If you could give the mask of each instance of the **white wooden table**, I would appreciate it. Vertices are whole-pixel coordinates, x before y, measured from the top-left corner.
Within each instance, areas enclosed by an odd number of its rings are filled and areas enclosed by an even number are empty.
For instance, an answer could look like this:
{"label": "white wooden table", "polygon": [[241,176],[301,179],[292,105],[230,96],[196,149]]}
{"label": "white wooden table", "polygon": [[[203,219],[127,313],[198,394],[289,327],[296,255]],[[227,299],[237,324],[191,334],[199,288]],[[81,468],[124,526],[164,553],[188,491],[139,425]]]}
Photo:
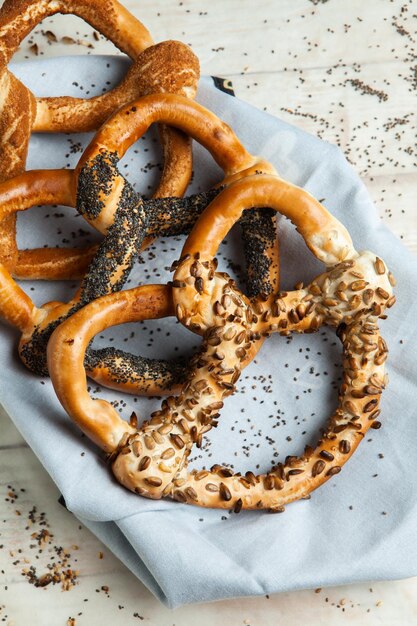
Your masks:
{"label": "white wooden table", "polygon": [[[192,0],[156,2],[149,0],[124,0],[124,4],[145,23],[157,41],[174,37],[190,44],[201,59],[202,73],[230,77],[239,97],[329,141],[339,144],[367,185],[383,219],[411,250],[417,253],[417,151],[416,134],[417,112],[417,0],[256,0]],[[224,623],[229,625],[323,624],[411,625],[417,623],[417,578],[398,582],[372,583],[187,607],[172,612],[164,608],[99,541],[57,502],[57,489],[7,417],[0,412],[0,622],[10,626],[75,624],[102,625],[147,623],[157,626]],[[20,49],[15,59],[35,58],[36,42],[38,56],[117,52],[102,38],[97,42],[91,29],[77,18],[57,16],[45,21]],[[45,565],[59,559],[47,543],[39,554],[38,538],[30,536],[45,528],[54,535],[51,545],[67,549],[69,567],[79,570],[78,584],[65,593],[57,586],[36,587],[28,583],[21,570],[35,564],[38,575],[48,572]],[[60,40],[68,34],[77,42],[71,45]],[[46,30],[54,32],[57,42],[45,35]]]}

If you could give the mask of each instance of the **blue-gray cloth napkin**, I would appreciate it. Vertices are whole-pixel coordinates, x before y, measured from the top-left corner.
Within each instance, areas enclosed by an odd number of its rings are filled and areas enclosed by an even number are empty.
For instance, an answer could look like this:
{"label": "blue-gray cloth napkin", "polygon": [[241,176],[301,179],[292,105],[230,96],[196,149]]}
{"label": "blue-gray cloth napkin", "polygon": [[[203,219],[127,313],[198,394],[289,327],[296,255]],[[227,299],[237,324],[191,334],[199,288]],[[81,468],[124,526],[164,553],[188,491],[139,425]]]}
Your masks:
{"label": "blue-gray cloth napkin", "polygon": [[[343,471],[305,501],[293,502],[281,516],[259,511],[238,514],[140,498],[118,485],[95,447],[73,426],[55,396],[49,379],[41,380],[24,369],[17,356],[17,331],[0,324],[0,401],[60,489],[70,510],[81,520],[166,604],[173,607],[189,603],[370,580],[402,578],[417,574],[417,361],[415,356],[417,272],[417,260],[382,223],[363,185],[337,148],[215,89],[212,79],[202,79],[197,99],[230,124],[249,151],[269,159],[283,177],[306,188],[348,227],[357,250],[371,249],[385,260],[397,279],[397,303],[380,327],[391,351],[387,365],[390,383],[382,397],[382,430],[370,432]],[[263,471],[289,454],[299,454],[307,442],[314,443],[322,426],[336,404],[341,362],[341,347],[332,330],[322,330],[316,334],[286,338],[274,336],[267,340],[253,363],[242,374],[236,394],[226,400],[218,429],[209,433],[205,447],[194,454],[193,466],[229,463],[238,471]],[[125,71],[127,62],[121,57],[72,57],[15,64],[12,69],[38,96],[67,94],[85,98],[118,81]],[[97,338],[97,345],[115,345],[149,356],[171,356],[189,352],[200,341],[172,319],[116,327]],[[72,208],[35,208],[18,218],[20,246],[84,244],[92,239],[91,230]],[[74,166],[90,135],[33,135],[27,169]],[[288,220],[280,218],[279,227],[282,255],[282,288],[292,288],[297,281],[310,279],[322,270]],[[153,130],[125,155],[120,167],[137,189],[149,195],[159,173],[160,156],[157,135]],[[165,282],[171,277],[167,269],[180,254],[183,238],[158,240],[135,267],[128,287],[144,282]],[[160,400],[136,398],[102,390],[92,382],[92,395],[116,401],[125,418],[134,410],[143,419],[159,406]],[[204,189],[221,179],[221,172],[203,148],[195,146],[195,176],[191,190]],[[23,285],[37,304],[53,299],[68,300],[76,284],[34,282]],[[237,231],[219,249],[220,266],[240,277],[241,256]]]}

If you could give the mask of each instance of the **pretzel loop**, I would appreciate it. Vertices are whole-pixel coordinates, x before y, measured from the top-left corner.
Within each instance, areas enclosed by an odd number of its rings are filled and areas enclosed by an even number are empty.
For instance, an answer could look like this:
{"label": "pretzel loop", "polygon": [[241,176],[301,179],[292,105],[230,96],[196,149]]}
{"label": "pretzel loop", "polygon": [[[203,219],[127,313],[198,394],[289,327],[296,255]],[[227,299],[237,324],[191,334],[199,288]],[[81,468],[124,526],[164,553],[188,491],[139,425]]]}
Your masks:
{"label": "pretzel loop", "polygon": [[[95,443],[108,452],[115,452],[121,439],[126,440],[125,433],[136,434],[136,427],[128,426],[109,403],[102,401],[98,402],[90,398],[87,389],[85,366],[89,359],[87,347],[96,334],[112,326],[126,323],[171,316],[175,316],[172,298],[172,287],[160,285],[148,285],[104,296],[95,300],[76,312],[55,329],[48,344],[48,366],[53,384],[58,397],[70,416]],[[190,364],[178,359],[169,362],[143,358],[130,355],[132,360],[139,364],[142,376],[151,384],[173,388],[180,377],[183,387],[195,359]],[[120,377],[131,376],[126,370],[126,358],[122,361],[119,350],[103,349],[109,358],[119,362]],[[242,367],[249,363],[256,352],[256,345],[245,358]],[[148,449],[152,443],[146,438]],[[154,415],[151,422],[156,423],[157,419]]]}
{"label": "pretzel loop", "polygon": [[116,0],[73,0],[69,2],[65,0],[5,0],[2,6],[0,16],[0,54],[5,65],[9,62],[24,38],[44,19],[58,13],[77,15],[84,20],[114,43],[122,51],[134,58],[153,43],[150,34],[141,22],[131,14]]}

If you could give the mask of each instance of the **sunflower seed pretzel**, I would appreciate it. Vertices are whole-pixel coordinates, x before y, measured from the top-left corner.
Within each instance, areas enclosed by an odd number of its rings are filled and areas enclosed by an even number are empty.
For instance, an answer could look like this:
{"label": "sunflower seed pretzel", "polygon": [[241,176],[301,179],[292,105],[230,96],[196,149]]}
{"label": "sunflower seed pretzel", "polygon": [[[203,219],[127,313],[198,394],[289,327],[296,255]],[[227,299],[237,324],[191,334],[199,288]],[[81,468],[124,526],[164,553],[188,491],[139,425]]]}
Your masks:
{"label": "sunflower seed pretzel", "polygon": [[[251,345],[251,337],[258,333],[266,337],[275,331],[285,336],[292,332],[313,332],[323,325],[335,326],[343,347],[343,382],[339,394],[339,406],[331,417],[321,439],[314,448],[308,446],[301,458],[291,456],[266,474],[256,476],[250,471],[244,476],[216,466],[211,472],[187,472],[185,463],[177,473],[170,493],[178,500],[203,506],[227,508],[268,508],[278,511],[287,503],[304,497],[342,469],[370,427],[379,428],[379,401],[386,382],[384,367],[388,349],[379,332],[377,321],[396,302],[392,287],[395,281],[382,260],[371,252],[356,252],[346,229],[306,192],[276,177],[260,176],[235,183],[214,200],[198,221],[187,241],[175,277],[185,285],[174,291],[178,318],[186,325],[198,323],[205,330],[222,327],[222,339],[213,355],[209,347],[207,359],[212,363],[216,353],[223,356],[221,367],[233,367]],[[254,306],[241,294],[226,276],[214,274],[213,257],[221,240],[246,208],[268,206],[291,219],[314,255],[326,265],[327,270],[304,288],[280,294]],[[220,316],[213,314],[213,305],[228,295],[231,306]],[[196,289],[192,267],[199,267],[203,283]],[[242,332],[247,342],[243,350],[236,346],[236,337]],[[207,367],[196,372],[191,384],[208,374]],[[124,477],[124,459],[118,458],[122,482],[133,484]],[[226,389],[211,396],[220,402],[232,389]],[[177,424],[181,415],[181,406],[175,409],[179,417],[170,419]],[[184,443],[189,450],[190,443],[187,437]],[[238,298],[240,311],[235,309]]]}
{"label": "sunflower seed pretzel", "polygon": [[[114,456],[113,471],[118,480],[129,489],[149,498],[171,497],[181,502],[209,507],[242,509],[265,508],[280,512],[288,502],[304,497],[340,471],[370,427],[379,428],[379,401],[386,382],[384,367],[388,348],[379,333],[377,321],[395,301],[392,291],[394,280],[381,258],[370,252],[357,253],[346,229],[306,192],[275,176],[260,175],[235,182],[216,197],[197,222],[187,240],[174,274],[174,302],[178,318],[187,327],[204,333],[203,348],[194,361],[190,377],[178,396],[167,398],[157,412],[139,428],[124,422],[110,404],[101,402],[96,406],[78,407],[79,413],[73,411],[64,403],[70,415],[93,441]],[[242,476],[225,467],[216,466],[210,470],[187,472],[187,459],[194,444],[201,445],[203,435],[216,425],[224,398],[233,392],[243,363],[259,338],[275,332],[286,335],[292,332],[313,332],[324,324],[335,327],[342,342],[344,375],[339,397],[339,405],[315,448],[307,447],[302,457],[289,457],[266,474],[255,476],[251,471]],[[227,274],[218,273],[213,258],[221,241],[244,210],[255,206],[272,208],[291,219],[314,255],[326,265],[328,269],[305,288],[251,301],[242,294]],[[60,349],[54,335],[50,347],[52,356]]]}

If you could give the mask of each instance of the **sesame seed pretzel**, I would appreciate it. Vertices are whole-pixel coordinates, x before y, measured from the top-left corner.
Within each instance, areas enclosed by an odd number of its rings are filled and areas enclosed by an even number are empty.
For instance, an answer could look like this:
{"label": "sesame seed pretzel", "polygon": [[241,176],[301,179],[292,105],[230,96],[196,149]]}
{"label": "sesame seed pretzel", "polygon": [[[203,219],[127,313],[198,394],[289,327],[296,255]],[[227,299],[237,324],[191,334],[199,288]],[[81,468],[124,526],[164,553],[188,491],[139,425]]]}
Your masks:
{"label": "sesame seed pretzel", "polygon": [[[24,170],[31,131],[56,132],[83,132],[96,129],[120,106],[148,93],[167,92],[179,93],[191,98],[195,96],[199,74],[199,62],[189,47],[179,42],[167,41],[154,45],[149,33],[144,26],[115,0],[6,0],[0,10],[0,124],[0,182],[18,174]],[[105,94],[88,99],[66,97],[36,98],[6,67],[23,39],[41,20],[58,12],[78,15],[104,35],[132,59],[133,63],[120,84]],[[24,251],[16,249],[16,217],[12,215],[0,223],[0,261],[18,278],[50,278],[51,271],[54,278],[61,272],[60,278],[73,277],[73,267],[90,261],[95,249],[58,251],[46,248]],[[164,168],[157,192],[158,196],[182,195],[187,187],[192,171],[191,141],[177,130],[160,127],[160,131],[164,157]]]}
{"label": "sesame seed pretzel", "polygon": [[[321,204],[305,191],[275,176],[259,175],[236,181],[217,196],[196,223],[185,245],[174,275],[173,299],[178,318],[188,329],[197,326],[204,332],[203,348],[193,363],[193,369],[179,396],[166,398],[161,409],[139,428],[124,422],[112,406],[105,402],[78,407],[79,413],[70,415],[90,438],[105,450],[113,454],[113,471],[117,479],[129,489],[149,498],[171,497],[181,502],[216,508],[253,509],[267,508],[277,512],[282,511],[285,504],[304,497],[340,471],[370,427],[379,428],[379,400],[386,383],[384,367],[388,348],[379,333],[377,321],[395,301],[392,291],[394,279],[382,260],[371,252],[356,253],[348,232]],[[290,456],[266,474],[257,476],[249,471],[243,476],[225,467],[215,466],[210,470],[187,472],[187,459],[194,443],[201,445],[202,436],[215,425],[225,397],[233,392],[243,363],[260,336],[269,336],[273,331],[287,336],[291,332],[314,332],[323,324],[335,327],[343,346],[343,381],[339,394],[339,404],[315,449],[307,446],[302,457]],[[292,220],[314,255],[326,265],[327,270],[304,288],[251,301],[242,294],[227,274],[217,272],[213,257],[222,239],[247,208],[269,206]],[[50,354],[54,355],[65,339],[60,327],[50,342]]]}
{"label": "sesame seed pretzel", "polygon": [[[141,136],[153,122],[167,121],[204,145],[226,173],[222,185],[253,171],[275,171],[273,166],[250,155],[244,148],[230,128],[205,108],[181,96],[151,95],[121,109],[102,127],[85,152],[74,172],[68,170],[28,172],[3,185],[4,203],[0,185],[0,219],[12,212],[45,202],[74,205],[77,185],[77,209],[97,230],[106,234],[74,298],[68,303],[50,303],[38,309],[17,286],[4,268],[0,275],[0,312],[6,320],[19,327],[22,332],[19,348],[21,358],[29,369],[40,375],[47,375],[46,346],[51,334],[58,324],[89,302],[107,293],[122,289],[138,252],[153,236],[178,234],[188,231],[201,211],[221,189],[217,189],[182,200],[172,198],[144,201],[117,171],[116,164],[132,142]],[[278,288],[279,272],[278,246],[274,219],[269,212],[252,211],[241,223],[248,274],[249,295],[267,295]],[[87,362],[91,367],[89,374],[104,384],[135,393],[159,393],[169,391],[169,386],[158,387],[156,383],[136,374],[129,357],[120,353],[109,363],[96,354]],[[115,128],[124,140],[115,141]],[[19,311],[21,307],[28,312],[22,319]],[[121,378],[120,371],[128,371],[130,376]]]}

